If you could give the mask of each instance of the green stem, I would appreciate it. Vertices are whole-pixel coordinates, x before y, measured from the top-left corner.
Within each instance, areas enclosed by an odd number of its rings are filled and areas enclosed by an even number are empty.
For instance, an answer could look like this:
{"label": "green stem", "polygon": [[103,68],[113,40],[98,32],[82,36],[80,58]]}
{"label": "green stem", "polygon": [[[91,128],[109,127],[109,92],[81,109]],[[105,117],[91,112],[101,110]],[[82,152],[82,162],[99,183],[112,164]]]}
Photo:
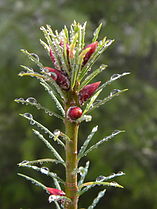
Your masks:
{"label": "green stem", "polygon": [[[78,197],[77,193],[78,189],[77,182],[77,172],[75,172],[78,166],[77,159],[77,150],[78,138],[78,134],[79,124],[75,123],[77,122],[72,122],[66,118],[65,121],[65,127],[66,135],[71,139],[69,140],[71,141],[67,140],[66,145],[66,189],[65,187],[66,192],[66,196],[71,199],[71,202],[67,204],[66,204],[65,208],[68,209],[77,209],[78,207]],[[67,111],[70,106],[71,101],[75,98],[74,97],[70,95],[69,101],[67,103],[65,108],[67,113]]]}

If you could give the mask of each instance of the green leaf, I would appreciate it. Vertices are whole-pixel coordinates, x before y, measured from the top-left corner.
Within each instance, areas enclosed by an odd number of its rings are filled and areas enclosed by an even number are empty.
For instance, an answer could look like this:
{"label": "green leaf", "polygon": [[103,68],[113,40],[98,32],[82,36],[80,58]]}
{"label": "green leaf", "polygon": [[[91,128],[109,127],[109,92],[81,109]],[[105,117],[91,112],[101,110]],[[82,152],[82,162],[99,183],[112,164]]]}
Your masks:
{"label": "green leaf", "polygon": [[35,102],[37,103],[32,103],[28,101],[30,100],[26,99],[26,100],[22,98],[18,98],[14,100],[15,102],[24,104],[29,105],[35,106],[37,109],[41,109],[45,111],[45,113],[49,115],[50,116],[54,116],[62,120],[65,119],[63,117],[56,113],[51,111],[48,109],[44,107],[39,103]]}
{"label": "green leaf", "polygon": [[97,41],[99,34],[100,31],[102,26],[102,22],[94,32],[93,35],[94,36],[92,40],[92,42],[93,42]]}
{"label": "green leaf", "polygon": [[47,91],[56,104],[56,106],[61,112],[63,116],[65,116],[65,112],[62,106],[57,98],[54,94],[52,88],[51,90],[51,86],[50,88],[46,83],[40,82],[42,86],[43,85],[45,89],[46,91],[47,89]]}
{"label": "green leaf", "polygon": [[87,76],[85,80],[83,81],[79,87],[78,91],[79,91],[85,86],[92,80],[100,73],[104,70],[106,69],[107,65],[103,65],[105,64],[101,65],[98,69],[95,70]]}
{"label": "green leaf", "polygon": [[26,175],[19,173],[16,174],[30,181],[37,186],[38,186],[45,190],[46,191],[47,191],[46,186],[41,183],[33,178],[30,177]]}
{"label": "green leaf", "polygon": [[[129,89],[120,90],[114,89],[116,90],[112,90],[115,92],[111,92],[110,95],[102,100],[101,100],[94,105],[92,105],[94,106],[90,108],[88,112],[88,113],[94,110],[94,109],[99,107],[109,101],[113,98],[120,95],[122,93],[127,91]],[[100,90],[98,92],[101,90],[103,89],[98,89]]]}
{"label": "green leaf", "polygon": [[35,64],[41,68],[43,68],[44,67],[40,61],[39,62],[39,58],[38,55],[34,54],[35,53],[30,53],[26,50],[25,49],[21,49],[21,53],[22,52],[26,55],[27,55],[29,59],[35,63]]}
{"label": "green leaf", "polygon": [[[33,119],[33,116],[30,114],[30,116],[28,116],[26,115],[30,113],[23,113],[25,114],[18,114],[21,116],[29,120],[31,125],[35,125],[41,129],[42,130],[49,135],[50,138],[54,138],[56,136],[50,131],[48,130],[50,129],[48,129],[40,123]],[[58,143],[59,144],[63,146],[64,147],[65,147],[64,143],[58,138],[56,140]]]}
{"label": "green leaf", "polygon": [[119,134],[120,133],[126,132],[124,130],[120,131],[121,130],[116,130],[112,132],[112,134],[106,137],[105,137],[101,140],[95,144],[91,146],[88,150],[84,152],[84,156],[85,156],[90,152],[97,148],[99,147],[97,146],[99,146],[103,143],[110,140],[111,139],[115,136]]}
{"label": "green leaf", "polygon": [[98,130],[98,126],[95,126],[92,130],[90,134],[90,136],[89,134],[87,138],[84,142],[84,143],[80,149],[78,156],[78,160],[80,160],[84,155],[86,149],[92,138],[97,131]]}
{"label": "green leaf", "polygon": [[94,107],[93,104],[101,92],[103,90],[101,89],[95,93],[91,98],[89,103],[87,104],[85,109],[83,113],[83,115],[88,112],[90,112],[88,111]]}
{"label": "green leaf", "polygon": [[80,187],[81,183],[82,185],[88,172],[89,165],[89,161],[87,161],[85,167],[82,167],[82,171],[81,169],[80,173],[81,176],[80,179],[78,183],[78,187],[79,185]]}
{"label": "green leaf", "polygon": [[86,209],[91,209],[95,208],[95,207],[98,203],[100,200],[104,195],[106,191],[106,189],[105,189],[101,191],[100,191],[97,196],[93,201],[92,204]]}
{"label": "green leaf", "polygon": [[57,160],[61,161],[64,166],[65,164],[65,163],[61,156],[59,154],[52,146],[43,136],[44,135],[40,134],[40,132],[37,132],[39,131],[33,129],[34,134],[38,136],[45,144],[51,151],[53,153]]}
{"label": "green leaf", "polygon": [[59,164],[57,163],[61,163],[63,162],[55,159],[45,158],[47,159],[41,159],[29,161],[23,161],[18,164],[18,166],[20,166],[24,164],[27,164],[25,165],[30,164],[38,164],[39,163],[40,164],[47,163],[51,162],[49,163],[54,163]]}
{"label": "green leaf", "polygon": [[113,186],[114,187],[125,188],[116,182],[87,182],[83,184],[78,187],[81,188],[87,186],[95,186],[96,185],[101,186],[99,185],[108,186]]}
{"label": "green leaf", "polygon": [[125,72],[121,74],[115,74],[111,76],[110,80],[109,80],[100,86],[97,90],[103,89],[108,85],[109,85],[114,81],[126,75],[129,75],[131,73],[129,72]]}
{"label": "green leaf", "polygon": [[78,79],[79,83],[80,82],[91,68],[92,66],[103,52],[111,45],[114,40],[106,40],[106,36],[102,41],[100,41],[96,50],[91,56],[86,64],[82,69]]}
{"label": "green leaf", "polygon": [[22,164],[19,166],[24,167],[30,168],[39,172],[43,174],[52,177],[50,178],[54,178],[57,179],[60,183],[64,184],[64,181],[59,177],[58,177],[56,173],[52,172],[50,172],[48,168],[42,167],[41,168],[39,167],[27,164]]}

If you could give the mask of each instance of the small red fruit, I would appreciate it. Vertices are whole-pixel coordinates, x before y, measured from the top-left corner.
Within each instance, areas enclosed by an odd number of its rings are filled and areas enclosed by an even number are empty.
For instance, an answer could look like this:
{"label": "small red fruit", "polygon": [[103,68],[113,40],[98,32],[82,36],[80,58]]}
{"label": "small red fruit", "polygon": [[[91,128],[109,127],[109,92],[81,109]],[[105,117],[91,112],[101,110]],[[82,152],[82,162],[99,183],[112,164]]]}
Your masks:
{"label": "small red fruit", "polygon": [[82,115],[82,109],[80,107],[74,106],[72,107],[70,107],[67,112],[67,115],[69,119],[74,120],[75,120],[81,117]]}
{"label": "small red fruit", "polygon": [[63,191],[58,189],[47,187],[46,189],[51,195],[55,195],[64,196],[65,194]]}
{"label": "small red fruit", "polygon": [[45,67],[45,69],[46,69],[50,72],[55,73],[51,75],[52,79],[56,81],[56,82],[62,89],[67,90],[68,90],[70,86],[70,82],[68,78],[65,73],[59,70],[48,67]]}
{"label": "small red fruit", "polygon": [[79,102],[81,105],[91,97],[99,86],[101,82],[101,81],[98,82],[86,85],[79,93]]}
{"label": "small red fruit", "polygon": [[98,44],[97,40],[96,42],[90,44],[85,47],[85,48],[83,49],[90,48],[88,52],[86,54],[83,61],[83,67],[85,65],[91,56],[95,51],[98,45]]}

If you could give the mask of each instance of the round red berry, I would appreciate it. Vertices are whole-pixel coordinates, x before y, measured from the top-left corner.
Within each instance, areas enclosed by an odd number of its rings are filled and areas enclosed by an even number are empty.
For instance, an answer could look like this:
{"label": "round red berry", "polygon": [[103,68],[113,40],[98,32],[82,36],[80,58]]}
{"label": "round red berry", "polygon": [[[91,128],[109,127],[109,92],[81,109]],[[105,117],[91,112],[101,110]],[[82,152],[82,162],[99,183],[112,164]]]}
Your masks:
{"label": "round red berry", "polygon": [[80,107],[74,106],[72,107],[70,107],[67,112],[67,115],[69,119],[74,120],[75,120],[81,117],[82,115],[82,109]]}

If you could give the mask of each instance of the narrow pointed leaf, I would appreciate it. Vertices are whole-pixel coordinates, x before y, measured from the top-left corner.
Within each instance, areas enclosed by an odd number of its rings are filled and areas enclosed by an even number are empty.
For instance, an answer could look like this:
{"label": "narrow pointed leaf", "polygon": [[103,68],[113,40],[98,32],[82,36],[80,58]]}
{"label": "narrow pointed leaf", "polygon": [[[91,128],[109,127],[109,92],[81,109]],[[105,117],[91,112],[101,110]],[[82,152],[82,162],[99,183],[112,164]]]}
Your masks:
{"label": "narrow pointed leaf", "polygon": [[97,196],[93,201],[92,204],[86,209],[92,209],[96,207],[96,206],[100,200],[104,195],[106,191],[106,189],[103,189],[105,190],[100,191]]}
{"label": "narrow pointed leaf", "polygon": [[49,94],[56,104],[57,108],[61,111],[62,115],[65,116],[65,112],[62,106],[57,98],[54,94],[52,90],[49,89],[47,85],[44,85],[46,84],[41,82],[41,86],[42,84],[48,92]]}
{"label": "narrow pointed leaf", "polygon": [[89,103],[87,104],[85,109],[83,113],[84,114],[88,112],[89,112],[89,110],[93,108],[93,104],[101,92],[102,90],[101,89],[95,93],[91,98]]}
{"label": "narrow pointed leaf", "polygon": [[80,179],[78,183],[78,187],[79,185],[80,187],[81,183],[82,185],[88,172],[89,165],[89,161],[87,161],[82,173]]}
{"label": "narrow pointed leaf", "polygon": [[25,167],[30,168],[39,172],[46,175],[52,177],[50,178],[55,178],[56,179],[63,184],[64,184],[64,181],[59,177],[58,177],[56,173],[50,172],[49,170],[45,170],[44,172],[44,168],[40,167],[42,168],[40,168],[36,166],[26,164],[22,164],[24,165],[21,165],[21,167]]}
{"label": "narrow pointed leaf", "polygon": [[35,63],[35,64],[41,68],[45,67],[43,66],[42,63],[41,64],[37,55],[33,53],[29,53],[27,50],[23,49],[21,49],[21,53],[22,52],[26,55],[27,55],[29,59]]}
{"label": "narrow pointed leaf", "polygon": [[117,130],[115,130],[112,134],[106,137],[105,137],[101,140],[95,144],[91,146],[88,150],[84,152],[84,156],[85,156],[90,152],[95,149],[99,147],[97,146],[99,146],[103,143],[108,141],[114,137],[115,136],[126,131],[121,130],[123,131]]}
{"label": "narrow pointed leaf", "polygon": [[100,31],[102,26],[102,22],[94,32],[93,35],[94,36],[92,40],[92,42],[93,42],[97,41],[99,34]]}
{"label": "narrow pointed leaf", "polygon": [[87,73],[91,68],[92,66],[103,52],[112,44],[113,40],[106,40],[106,38],[105,38],[101,41],[100,41],[96,50],[91,56],[88,61],[85,65],[81,71],[80,75],[79,76],[78,81],[81,81]]}
{"label": "narrow pointed leaf", "polygon": [[16,174],[30,181],[37,186],[38,186],[45,190],[46,191],[48,190],[46,189],[47,187],[38,181],[33,178],[30,177],[26,175],[19,173]]}
{"label": "narrow pointed leaf", "polygon": [[63,163],[64,166],[64,161],[57,151],[53,148],[51,144],[44,138],[42,134],[41,135],[39,131],[38,133],[38,131],[33,129],[34,134],[38,136],[45,144],[51,151],[54,155],[56,158],[57,159]]}
{"label": "narrow pointed leaf", "polygon": [[[33,118],[32,114],[31,117],[30,117],[26,115],[30,113],[24,113],[26,114],[21,114],[19,115],[29,120],[31,125],[35,125],[41,129],[41,130],[46,131],[44,132],[48,134],[50,138],[54,138],[55,137],[53,133],[50,131],[48,130],[50,129],[48,129],[40,123],[33,119]],[[63,146],[64,147],[65,147],[64,143],[58,138],[56,140],[58,143],[59,144]]]}
{"label": "narrow pointed leaf", "polygon": [[112,75],[110,79],[99,87],[98,90],[103,89],[108,85],[109,85],[114,81],[126,75],[129,75],[131,73],[129,72],[125,72],[121,74],[116,74]]}
{"label": "narrow pointed leaf", "polygon": [[62,165],[62,161],[61,161],[54,159],[46,158],[48,159],[41,159],[29,161],[23,161],[18,164],[18,166],[22,166],[23,164],[27,164],[25,165],[30,164],[37,164],[50,163],[57,163],[55,164],[61,163]]}
{"label": "narrow pointed leaf", "polygon": [[79,87],[78,91],[79,89],[79,91],[85,86],[92,80],[100,73],[104,70],[106,69],[107,65],[103,65],[105,64],[102,65],[97,69],[93,71],[93,72],[89,74],[89,77],[88,75],[84,81],[83,81]]}
{"label": "narrow pointed leaf", "polygon": [[90,134],[85,141],[80,150],[78,156],[78,160],[82,159],[80,158],[83,157],[87,147],[95,133],[97,132],[98,128],[98,126],[95,126],[92,130]]}
{"label": "narrow pointed leaf", "polygon": [[[88,112],[88,113],[94,110],[94,109],[99,107],[109,101],[113,98],[120,95],[122,93],[127,91],[129,89],[125,89],[121,90],[115,90],[118,92],[114,93],[111,92],[110,95],[102,100],[100,100],[97,104],[93,105],[94,106],[90,108]],[[101,88],[100,90],[102,90]]]}
{"label": "narrow pointed leaf", "polygon": [[49,115],[49,116],[53,116],[52,115],[62,120],[64,119],[64,118],[56,113],[51,111],[48,109],[44,107],[39,103],[35,102],[37,103],[33,103],[29,102],[26,98],[26,100],[22,98],[19,98],[14,100],[15,102],[24,104],[29,105],[27,104],[34,106],[38,109],[41,109],[45,111],[45,113]]}

